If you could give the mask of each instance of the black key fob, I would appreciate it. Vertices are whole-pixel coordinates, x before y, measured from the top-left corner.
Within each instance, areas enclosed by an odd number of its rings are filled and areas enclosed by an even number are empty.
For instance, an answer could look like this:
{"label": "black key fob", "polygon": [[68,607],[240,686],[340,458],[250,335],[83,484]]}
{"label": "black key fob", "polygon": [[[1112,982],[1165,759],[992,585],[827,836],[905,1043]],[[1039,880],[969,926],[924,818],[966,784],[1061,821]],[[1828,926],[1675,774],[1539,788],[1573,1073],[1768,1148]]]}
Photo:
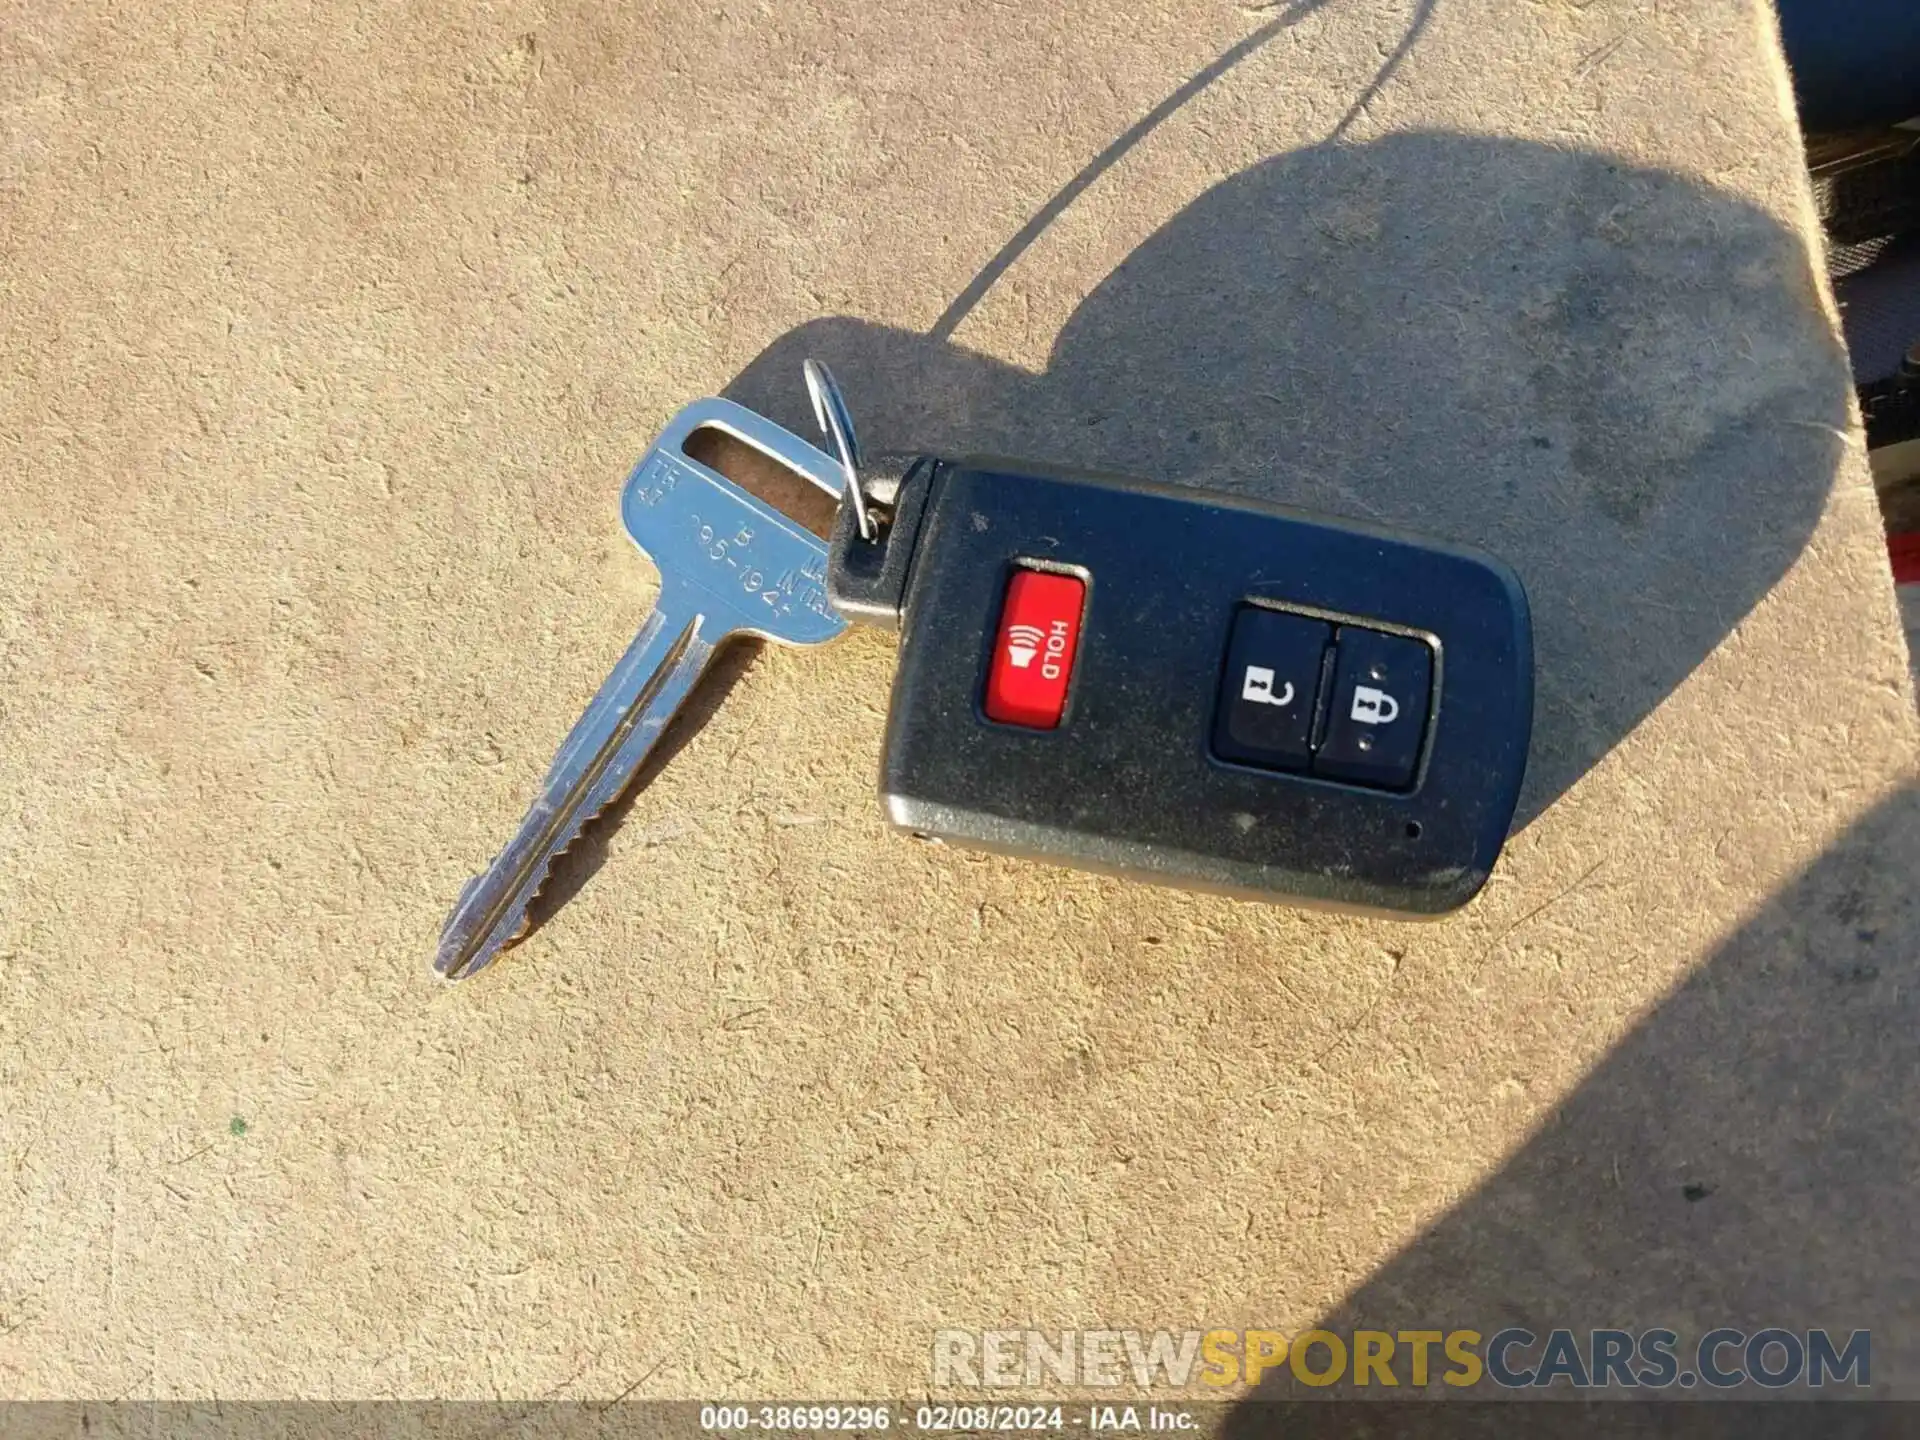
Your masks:
{"label": "black key fob", "polygon": [[1508,833],[1526,763],[1532,716],[1532,639],[1525,593],[1509,567],[1484,553],[1282,507],[1133,479],[1064,472],[1001,460],[920,457],[867,468],[868,538],[843,504],[831,545],[828,597],[847,618],[901,631],[879,788],[890,820],[923,836],[1164,883],[1307,905],[1417,917],[1463,906],[1483,885]]}

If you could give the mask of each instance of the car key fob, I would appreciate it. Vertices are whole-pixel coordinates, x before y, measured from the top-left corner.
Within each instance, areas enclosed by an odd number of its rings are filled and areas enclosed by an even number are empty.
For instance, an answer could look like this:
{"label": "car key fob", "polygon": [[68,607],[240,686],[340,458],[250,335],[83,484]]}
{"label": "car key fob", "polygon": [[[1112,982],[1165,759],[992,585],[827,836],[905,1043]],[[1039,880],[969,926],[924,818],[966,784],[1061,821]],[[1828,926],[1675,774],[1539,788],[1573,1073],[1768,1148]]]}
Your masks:
{"label": "car key fob", "polygon": [[828,560],[828,599],[848,619],[900,630],[879,787],[890,820],[926,837],[1158,882],[1305,905],[1415,917],[1461,907],[1482,887],[1505,841],[1525,767],[1532,715],[1532,633],[1523,587],[1507,565],[1473,550],[1237,497],[999,460],[919,456],[860,469],[867,507],[841,506]]}

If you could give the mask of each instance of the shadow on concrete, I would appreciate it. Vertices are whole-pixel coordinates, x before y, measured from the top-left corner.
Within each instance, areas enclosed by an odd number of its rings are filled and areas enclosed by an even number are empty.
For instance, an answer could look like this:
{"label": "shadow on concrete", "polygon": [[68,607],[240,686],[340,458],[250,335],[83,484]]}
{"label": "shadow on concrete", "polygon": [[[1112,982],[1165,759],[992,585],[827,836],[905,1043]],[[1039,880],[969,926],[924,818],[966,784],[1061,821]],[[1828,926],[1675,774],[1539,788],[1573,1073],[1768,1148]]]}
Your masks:
{"label": "shadow on concrete", "polygon": [[[728,392],[796,428],[807,424],[799,361],[824,358],[847,387],[870,447],[994,452],[1143,474],[1383,522],[1483,545],[1514,565],[1532,596],[1539,673],[1535,736],[1517,825],[1530,824],[1663,701],[1776,583],[1806,544],[1830,491],[1848,419],[1846,362],[1821,312],[1805,245],[1766,213],[1697,183],[1600,155],[1432,132],[1281,155],[1225,181],[1167,224],[1085,298],[1036,375],[939,340],[852,319],[821,320],[781,337]],[[1909,791],[1874,814],[1687,981],[1592,1077],[1513,1161],[1326,1318],[1327,1328],[1672,1327],[1694,1337],[1711,1326],[1876,1327],[1875,1367],[1891,1375],[1920,1329],[1920,1242],[1891,1197],[1919,1176],[1920,923],[1909,873],[1920,848],[1920,801]],[[1237,1428],[1267,1433],[1257,1404]]]}
{"label": "shadow on concrete", "polygon": [[[1920,851],[1920,789],[1906,788],[1878,807],[1704,963],[1602,1062],[1510,1163],[1356,1290],[1320,1324],[1340,1335],[1359,1328],[1503,1329],[1674,1328],[1683,1372],[1694,1368],[1691,1346],[1710,1328],[1872,1331],[1872,1391],[1914,1374],[1920,1327],[1920,1236],[1904,1203],[1920,1171],[1920,906],[1913,864]],[[1265,1436],[1282,1413],[1298,1434],[1378,1433],[1363,1403],[1270,1410],[1250,1403],[1226,1433]],[[1742,1435],[1838,1434],[1791,1405],[1739,1409]],[[1483,1433],[1427,1405],[1420,1434],[1514,1433],[1511,1408],[1495,1406]],[[1877,1406],[1852,1413],[1869,1434],[1913,1433],[1914,1415]],[[1262,1401],[1307,1394],[1281,1369]],[[1538,1346],[1514,1352],[1521,1369],[1539,1360]],[[1627,1418],[1609,1405],[1615,1431]]]}
{"label": "shadow on concrete", "polygon": [[1802,550],[1829,492],[1847,422],[1847,365],[1817,303],[1806,247],[1766,213],[1691,181],[1593,154],[1462,135],[1416,133],[1365,144],[1334,143],[1274,158],[1221,183],[1154,234],[1086,298],[1059,335],[1045,371],[1031,374],[938,339],[853,319],[822,319],[780,337],[726,392],[805,434],[812,424],[799,376],[803,356],[828,361],[853,402],[867,448],[999,453],[1151,476],[1390,524],[1481,545],[1514,565],[1533,600],[1538,679],[1535,737],[1516,824],[1528,824],[1627,734],[1720,643]]}
{"label": "shadow on concrete", "polygon": [[[1486,547],[1515,566],[1532,598],[1537,650],[1537,725],[1517,825],[1528,825],[1638,725],[1726,637],[1802,551],[1828,496],[1848,419],[1848,367],[1821,311],[1805,245],[1768,214],[1698,183],[1607,157],[1485,137],[1420,132],[1359,145],[1336,142],[1271,159],[1223,182],[1165,225],[1085,298],[1036,374],[967,350],[948,337],[1039,228],[1092,182],[1075,182],[1003,250],[928,336],[845,317],[805,324],[774,342],[725,392],[805,435],[813,432],[799,370],[808,355],[831,363],[855,406],[867,448],[989,452],[1130,472],[1397,525]],[[1907,1371],[1920,1322],[1920,1244],[1893,1196],[1919,1176],[1920,919],[1910,869],[1920,849],[1920,794],[1909,790],[1881,807],[1706,962],[1613,1053],[1511,1162],[1324,1318],[1327,1329],[1669,1326],[1694,1336],[1713,1325],[1876,1328],[1875,1368]],[[1252,1404],[1238,1429],[1265,1428]]]}

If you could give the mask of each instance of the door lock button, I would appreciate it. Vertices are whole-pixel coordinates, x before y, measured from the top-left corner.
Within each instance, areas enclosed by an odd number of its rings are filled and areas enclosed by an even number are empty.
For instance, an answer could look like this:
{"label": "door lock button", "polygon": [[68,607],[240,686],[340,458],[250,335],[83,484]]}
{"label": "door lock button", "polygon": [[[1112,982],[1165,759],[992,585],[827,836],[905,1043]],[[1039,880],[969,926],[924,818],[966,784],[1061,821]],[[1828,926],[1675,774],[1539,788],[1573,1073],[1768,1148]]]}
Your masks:
{"label": "door lock button", "polygon": [[1336,659],[1324,735],[1313,761],[1314,774],[1383,788],[1404,789],[1412,786],[1425,732],[1431,696],[1433,650],[1423,641],[1343,624],[1336,637]]}
{"label": "door lock button", "polygon": [[1253,606],[1242,606],[1235,617],[1217,703],[1213,747],[1220,759],[1267,768],[1300,771],[1309,769],[1313,719],[1325,652],[1333,634],[1327,622]]}

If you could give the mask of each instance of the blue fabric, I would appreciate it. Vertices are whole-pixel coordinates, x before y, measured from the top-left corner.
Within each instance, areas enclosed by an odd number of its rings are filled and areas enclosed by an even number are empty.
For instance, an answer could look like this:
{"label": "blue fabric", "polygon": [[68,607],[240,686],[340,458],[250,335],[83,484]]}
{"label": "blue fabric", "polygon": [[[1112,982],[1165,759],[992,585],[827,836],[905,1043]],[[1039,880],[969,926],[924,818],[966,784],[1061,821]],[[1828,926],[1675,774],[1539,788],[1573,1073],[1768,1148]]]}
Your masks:
{"label": "blue fabric", "polygon": [[1920,0],[1777,0],[1784,44],[1793,74],[1804,128],[1811,132],[1898,121],[1920,115]]}

